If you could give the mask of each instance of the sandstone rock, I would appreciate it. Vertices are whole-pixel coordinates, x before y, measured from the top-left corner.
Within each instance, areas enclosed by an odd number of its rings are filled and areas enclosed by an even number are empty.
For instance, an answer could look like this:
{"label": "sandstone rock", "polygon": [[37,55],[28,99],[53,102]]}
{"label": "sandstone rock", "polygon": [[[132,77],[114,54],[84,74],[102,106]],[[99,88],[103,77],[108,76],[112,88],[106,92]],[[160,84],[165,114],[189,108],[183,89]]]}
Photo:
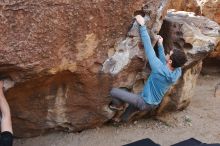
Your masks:
{"label": "sandstone rock", "polygon": [[[130,0],[132,1],[118,0],[86,1],[74,0],[76,1],[64,0],[53,1],[49,0],[19,0],[15,1],[0,1],[0,74],[8,76],[15,81],[15,86],[7,91],[6,96],[11,107],[13,124],[15,136],[22,137],[27,137],[39,135],[48,132],[57,130],[70,131],[79,131],[101,125],[110,119],[115,113],[109,110],[108,106],[110,99],[108,96],[111,86],[126,87],[132,87],[138,72],[142,70],[145,61],[140,56],[143,50],[136,47],[137,43],[136,38],[131,36],[126,36],[130,24],[132,24],[132,15],[140,12],[145,14],[150,20],[148,23],[152,36],[159,32],[167,7],[168,0],[159,0],[155,1],[151,0]],[[117,75],[112,76],[107,68],[106,75],[101,71],[103,64],[108,57],[114,55],[114,50],[119,51],[123,45],[133,45],[132,52],[124,51],[122,58],[126,63],[123,62],[116,71]],[[130,54],[139,51],[138,55]],[[119,45],[121,47],[114,47]]]}
{"label": "sandstone rock", "polygon": [[175,9],[177,11],[182,11],[193,12],[198,15],[202,14],[201,13],[200,7],[198,2],[196,1],[198,0],[171,0],[170,2],[169,9]]}
{"label": "sandstone rock", "polygon": [[220,24],[220,1],[218,0],[171,0],[169,5],[169,9],[175,9],[177,11],[182,11],[193,12],[197,15],[202,15]]}
{"label": "sandstone rock", "polygon": [[36,1],[32,0],[30,1],[19,1],[13,2],[7,1],[1,2],[1,12],[0,23],[1,37],[0,45],[1,47],[0,60],[1,67],[0,71],[5,74],[5,69],[16,82],[23,82],[30,79],[43,76],[49,74],[55,74],[66,70],[72,72],[90,69],[92,72],[97,73],[106,56],[107,51],[118,39],[126,34],[129,25],[134,11],[139,10],[144,2],[143,0],[126,2],[120,1],[96,1],[92,2],[84,1],[64,1],[60,0],[55,2],[48,0],[44,0]]}
{"label": "sandstone rock", "polygon": [[213,20],[219,24],[220,24],[220,1],[218,0],[200,0],[200,4],[202,16],[203,15],[207,17],[212,20]]}
{"label": "sandstone rock", "polygon": [[[220,1],[218,0],[200,0],[200,2],[199,3],[202,15],[203,15],[216,22],[219,24],[220,24]],[[209,58],[215,58],[219,60],[220,60],[220,42],[219,44],[215,49],[210,55]],[[214,62],[213,63],[214,65]]]}
{"label": "sandstone rock", "polygon": [[[200,16],[195,16],[193,12],[173,11],[169,11],[165,19],[161,28],[160,34],[164,39],[164,46],[167,53],[173,48],[184,50],[186,52],[188,60],[183,69],[183,75],[175,85],[168,91],[156,113],[153,112],[148,114],[160,114],[165,111],[170,110],[180,110],[186,108],[189,104],[196,84],[196,80],[202,68],[202,60],[216,47],[219,40],[218,36],[220,32],[219,33],[220,28],[218,24],[204,17]],[[135,83],[133,84],[132,89],[135,93],[143,89],[143,85],[144,83],[143,79],[139,73],[136,77]],[[148,113],[143,111],[135,115],[131,120],[142,117]],[[115,115],[118,122],[120,117],[123,113],[123,111]],[[144,75],[148,76],[150,72],[149,68],[144,69],[146,74]],[[128,85],[130,85],[131,81]]]}
{"label": "sandstone rock", "polygon": [[214,50],[209,56],[211,58],[215,58],[220,60],[220,42],[218,45]]}
{"label": "sandstone rock", "polygon": [[14,88],[12,88],[5,94],[8,100],[11,108],[12,114],[12,118],[15,135],[21,137],[25,137],[36,136],[43,133],[51,131],[59,130],[68,131],[81,131],[81,130],[98,126],[107,121],[114,115],[114,112],[108,109],[109,98],[107,98],[109,90],[111,83],[111,79],[109,76],[100,74],[96,76],[91,76],[88,72],[78,73],[72,73],[65,71],[66,72],[59,73],[55,75],[34,79],[23,83],[17,83]]}
{"label": "sandstone rock", "polygon": [[[144,80],[149,74],[149,68],[145,69],[146,62],[143,53],[143,49],[139,42],[139,37],[135,25],[132,21],[133,14],[141,13],[145,16],[152,39],[153,46],[156,43],[154,37],[159,31],[168,6],[168,0],[133,0],[129,1],[121,0],[83,1],[57,0],[59,1],[43,0],[33,1],[18,0],[16,1],[6,1],[0,2],[0,75],[10,76],[16,85],[5,93],[11,107],[13,124],[15,136],[22,137],[27,137],[40,135],[51,131],[60,130],[72,132],[73,131],[80,131],[101,125],[113,117],[116,114],[107,107],[110,102],[109,91],[113,86],[118,87],[125,87],[137,93],[143,85]],[[195,70],[194,77],[199,72],[200,62],[212,49],[216,44],[217,40],[215,39],[217,26],[213,23],[209,21],[205,24],[206,19],[202,17],[198,24],[195,20],[196,27],[191,28],[192,24],[197,17],[192,17],[193,21],[184,14],[184,16],[171,16],[175,19],[179,17],[177,28],[181,28],[183,35],[179,34],[176,38],[180,38],[180,48],[185,49],[188,53],[189,61],[185,68],[185,73],[189,74]],[[177,100],[176,105],[177,108],[183,107],[182,100],[185,96],[189,97],[191,96],[181,93],[188,91],[189,84],[184,82],[188,89],[181,89],[185,87],[179,83],[178,94],[181,98]],[[174,42],[165,46],[178,46],[174,36],[172,38]],[[186,81],[184,76],[181,82]],[[129,24],[134,24],[130,29]],[[171,31],[176,33],[176,28]],[[189,80],[193,80],[193,74]],[[179,19],[184,19],[183,23]],[[206,42],[210,39],[210,43]]]}
{"label": "sandstone rock", "polygon": [[[169,7],[169,9],[173,9],[181,11],[184,11],[193,12],[197,15],[202,15],[209,18],[210,19],[220,24],[220,1],[218,0],[171,0]],[[220,58],[220,44],[219,44],[212,53],[211,53],[209,57],[214,58]]]}
{"label": "sandstone rock", "polygon": [[217,45],[219,41],[220,30],[220,26],[216,23],[204,17],[200,16],[196,16],[192,13],[182,12],[169,12],[165,19],[160,33],[165,38],[164,44],[165,48],[175,48],[184,50],[187,53],[188,61],[183,69],[183,75],[181,79],[170,89],[166,95],[158,111],[158,114],[167,109],[178,110],[183,109],[187,107],[193,94],[193,90],[196,84],[196,80],[201,70],[202,66],[202,61]]}

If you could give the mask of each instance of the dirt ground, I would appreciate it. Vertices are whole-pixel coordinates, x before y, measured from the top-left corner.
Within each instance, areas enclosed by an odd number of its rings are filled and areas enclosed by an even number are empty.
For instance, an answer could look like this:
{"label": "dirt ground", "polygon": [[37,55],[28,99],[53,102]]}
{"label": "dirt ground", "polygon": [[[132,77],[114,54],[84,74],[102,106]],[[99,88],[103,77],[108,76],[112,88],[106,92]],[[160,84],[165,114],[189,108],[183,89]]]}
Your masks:
{"label": "dirt ground", "polygon": [[164,120],[156,120],[155,118],[149,119],[143,119],[127,125],[123,125],[118,127],[111,125],[106,125],[102,127],[94,129],[84,131],[80,133],[54,133],[38,137],[26,139],[15,139],[14,146],[118,146],[126,144],[145,138],[150,138],[157,143],[163,146],[167,146],[193,137],[205,143],[220,143],[220,97],[214,97],[215,86],[220,82],[220,75],[201,75],[198,80],[197,84],[192,101],[188,108],[182,111],[178,111],[170,114],[166,114],[162,119]]}

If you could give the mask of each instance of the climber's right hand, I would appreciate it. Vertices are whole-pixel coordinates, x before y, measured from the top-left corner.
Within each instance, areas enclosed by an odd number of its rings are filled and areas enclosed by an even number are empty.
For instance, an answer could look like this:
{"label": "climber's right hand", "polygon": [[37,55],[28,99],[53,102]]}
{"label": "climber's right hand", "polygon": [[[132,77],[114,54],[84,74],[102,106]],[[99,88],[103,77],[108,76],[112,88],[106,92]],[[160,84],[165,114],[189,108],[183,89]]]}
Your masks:
{"label": "climber's right hand", "polygon": [[143,17],[140,15],[136,15],[135,17],[136,21],[140,24],[138,25],[144,26],[145,25],[145,21]]}

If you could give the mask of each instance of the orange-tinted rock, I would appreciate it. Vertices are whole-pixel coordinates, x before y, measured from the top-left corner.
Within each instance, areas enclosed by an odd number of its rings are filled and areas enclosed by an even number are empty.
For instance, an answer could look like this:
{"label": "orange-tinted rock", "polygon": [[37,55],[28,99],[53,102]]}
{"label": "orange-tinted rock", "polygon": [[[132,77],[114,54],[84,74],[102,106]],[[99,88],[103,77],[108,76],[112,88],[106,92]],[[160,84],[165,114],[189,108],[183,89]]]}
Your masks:
{"label": "orange-tinted rock", "polygon": [[[218,0],[201,0],[200,3],[201,10],[202,14],[203,15],[216,22],[219,24],[220,24],[220,1]],[[219,60],[220,60],[220,42],[219,44],[215,49],[210,55],[209,57],[211,58],[215,58]]]}
{"label": "orange-tinted rock", "polygon": [[[133,0],[129,1],[121,0],[85,1],[80,1],[60,0],[56,1],[46,0],[40,0],[36,1],[32,0],[26,1],[16,0],[18,1],[5,1],[0,3],[0,75],[9,76],[15,81],[15,86],[6,92],[6,96],[11,107],[13,124],[15,136],[22,137],[27,137],[40,135],[47,132],[59,130],[68,131],[80,131],[101,125],[112,118],[116,114],[107,107],[111,100],[108,96],[111,87],[123,87],[128,88],[136,93],[142,87],[144,79],[149,74],[150,70],[145,68],[146,61],[139,40],[139,36],[135,29],[135,25],[130,29],[130,25],[132,21],[133,14],[141,13],[145,15],[152,39],[152,43],[155,44],[154,36],[159,32],[168,4],[168,0]],[[206,41],[198,44],[204,46],[201,50],[209,49],[203,53],[191,48],[191,44],[195,49],[197,45],[183,37],[186,44],[186,49],[189,49],[188,54],[191,58],[187,67],[191,68],[199,62],[212,48],[212,46],[208,46]],[[177,96],[182,99],[182,85]],[[207,33],[211,33],[212,31],[204,29]],[[208,24],[211,28],[215,25]],[[198,38],[194,42],[200,42]],[[112,62],[107,60],[113,58]],[[185,35],[187,32],[183,31]]]}
{"label": "orange-tinted rock", "polygon": [[220,42],[218,45],[214,50],[209,56],[211,58],[215,58],[220,60]]}
{"label": "orange-tinted rock", "polygon": [[[13,77],[12,78],[18,82],[27,80],[29,78],[31,79],[37,76],[43,76],[46,74],[55,74],[64,70],[68,70],[72,72],[89,69],[93,72],[97,73],[102,63],[107,56],[107,50],[121,37],[125,35],[131,22],[132,15],[137,10],[139,10],[144,3],[144,0],[124,2],[126,1],[96,1],[92,2],[86,1],[64,1],[60,0],[55,2],[48,0],[41,0],[37,1],[31,0],[32,1],[20,2],[9,2],[9,1],[1,3],[0,30],[1,30],[0,39],[0,45],[1,49],[0,56],[0,63],[2,66],[6,64],[10,67],[10,72],[7,72]],[[14,71],[19,71],[19,74],[14,75]],[[6,68],[1,68],[1,72]]]}
{"label": "orange-tinted rock", "polygon": [[181,11],[194,12],[199,15],[200,13],[201,15],[200,7],[197,1],[198,0],[171,0],[170,2],[169,9],[175,9],[177,11]]}
{"label": "orange-tinted rock", "polygon": [[[131,87],[135,80],[136,74],[143,68],[144,60],[135,55],[121,68],[120,72],[114,77],[108,73],[102,73],[103,62],[113,53],[118,43],[125,38],[132,20],[133,15],[140,12],[146,14],[151,20],[147,23],[152,30],[152,36],[159,32],[162,21],[167,8],[167,0],[148,1],[142,0],[133,0],[129,1],[123,0],[81,1],[60,0],[56,1],[46,0],[32,0],[24,1],[19,0],[0,2],[0,75],[10,76],[15,82],[15,86],[5,93],[11,107],[13,124],[15,136],[22,137],[27,137],[39,135],[48,132],[57,130],[70,131],[79,131],[101,125],[112,118],[115,113],[108,109],[108,105],[110,101],[109,94],[111,87],[116,85],[121,86]],[[130,35],[128,38],[132,43],[132,38]],[[126,81],[127,78],[129,73],[129,81]]]}
{"label": "orange-tinted rock", "polygon": [[212,20],[213,20],[219,24],[220,24],[220,1],[218,0],[201,0],[200,3],[201,10],[202,14],[203,15],[207,17]]}
{"label": "orange-tinted rock", "polygon": [[12,118],[14,131],[17,136],[21,137],[26,136],[24,137],[36,136],[43,133],[51,131],[59,130],[70,131],[81,131],[81,130],[98,126],[109,120],[115,114],[110,110],[108,108],[108,103],[110,102],[110,98],[107,98],[110,87],[112,82],[110,76],[102,74],[94,75],[88,72],[72,73],[68,71],[64,71],[55,75],[46,76],[41,78],[34,79],[23,83],[17,83],[15,87],[9,90],[6,95],[10,105],[12,113]]}

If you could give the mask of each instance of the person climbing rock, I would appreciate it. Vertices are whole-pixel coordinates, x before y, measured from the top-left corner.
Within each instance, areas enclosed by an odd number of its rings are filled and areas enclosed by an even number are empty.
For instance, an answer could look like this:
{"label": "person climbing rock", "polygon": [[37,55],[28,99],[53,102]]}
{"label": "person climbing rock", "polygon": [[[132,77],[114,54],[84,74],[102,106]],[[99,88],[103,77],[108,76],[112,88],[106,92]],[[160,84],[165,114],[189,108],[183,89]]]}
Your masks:
{"label": "person climbing rock", "polygon": [[0,142],[0,146],[12,146],[13,142],[13,134],[11,118],[10,109],[7,101],[4,95],[4,91],[2,90],[6,90],[11,87],[13,83],[9,80],[5,80],[5,82],[1,80],[0,83],[0,102],[1,118],[1,129]]}
{"label": "person climbing rock", "polygon": [[139,95],[118,88],[114,88],[110,91],[110,95],[111,95],[113,99],[109,107],[113,110],[121,110],[122,108],[123,102],[129,103],[128,107],[122,116],[122,121],[126,122],[130,121],[137,111],[144,111],[148,112],[156,108],[161,102],[165,94],[171,86],[173,84],[179,79],[182,73],[181,67],[186,63],[187,59],[186,54],[181,50],[177,49],[173,49],[165,56],[163,44],[163,38],[158,35],[158,58],[152,46],[150,38],[146,27],[144,18],[140,14],[134,17],[139,25],[139,29],[143,45],[144,45],[145,53],[149,63],[151,69],[151,73],[147,81],[144,86],[143,90]]}

